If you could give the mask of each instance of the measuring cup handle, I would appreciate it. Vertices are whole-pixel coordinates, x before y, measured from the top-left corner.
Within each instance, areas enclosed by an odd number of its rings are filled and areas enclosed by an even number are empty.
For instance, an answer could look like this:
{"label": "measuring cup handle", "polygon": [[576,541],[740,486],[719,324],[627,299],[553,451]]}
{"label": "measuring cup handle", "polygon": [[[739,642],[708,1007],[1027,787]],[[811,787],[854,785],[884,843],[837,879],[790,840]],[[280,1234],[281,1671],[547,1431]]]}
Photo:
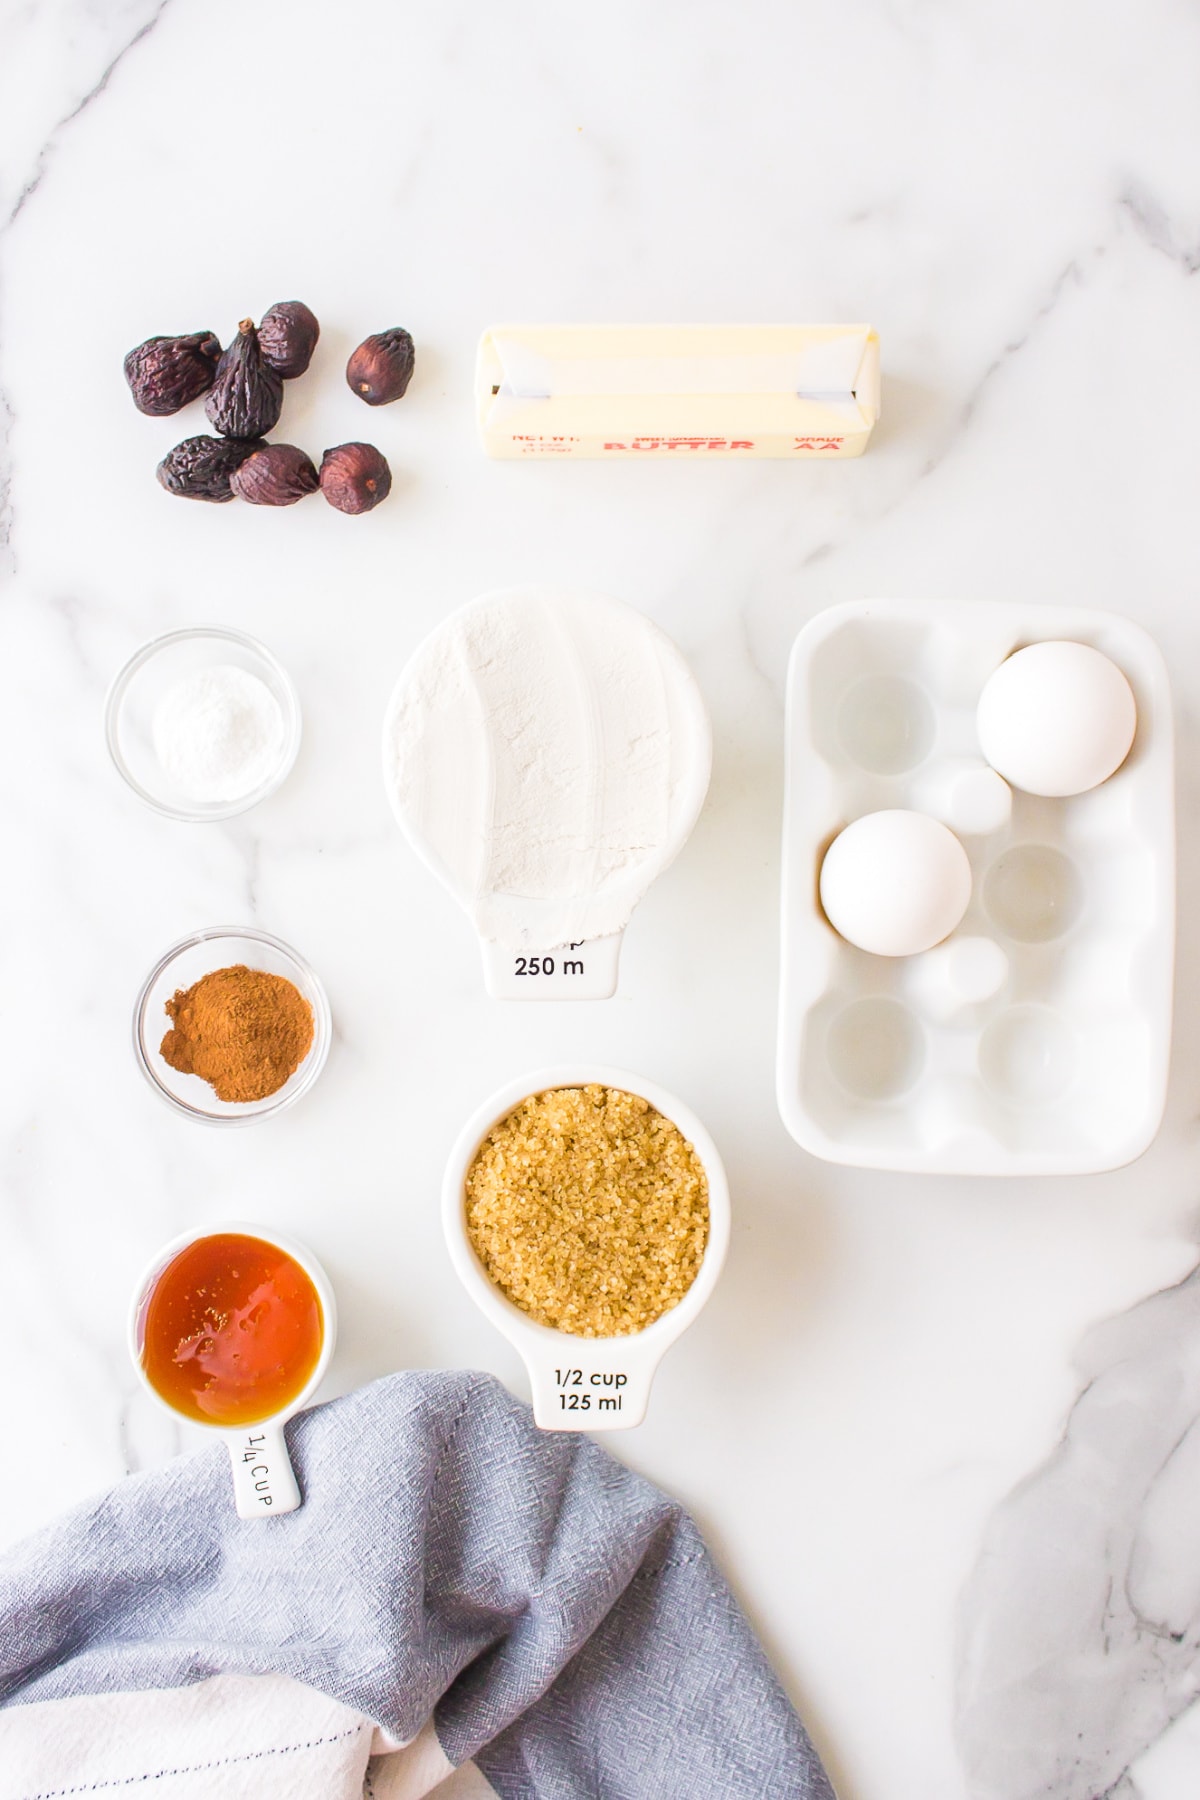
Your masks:
{"label": "measuring cup handle", "polygon": [[578,1351],[573,1346],[551,1363],[551,1353],[522,1352],[530,1379],[535,1422],[543,1431],[598,1431],[627,1429],[643,1421],[660,1352],[648,1355],[642,1346],[635,1346],[633,1340],[602,1340],[606,1349],[598,1353],[591,1349],[589,1340],[580,1339]]}
{"label": "measuring cup handle", "polygon": [[616,992],[622,931],[607,936],[569,943],[549,952],[534,950],[521,954],[496,942],[481,940],[486,987],[490,997],[507,1000],[606,999]]}
{"label": "measuring cup handle", "polygon": [[303,1503],[289,1459],[282,1424],[278,1422],[249,1426],[239,1431],[225,1434],[231,1460],[236,1510],[242,1519],[257,1519],[294,1511]]}

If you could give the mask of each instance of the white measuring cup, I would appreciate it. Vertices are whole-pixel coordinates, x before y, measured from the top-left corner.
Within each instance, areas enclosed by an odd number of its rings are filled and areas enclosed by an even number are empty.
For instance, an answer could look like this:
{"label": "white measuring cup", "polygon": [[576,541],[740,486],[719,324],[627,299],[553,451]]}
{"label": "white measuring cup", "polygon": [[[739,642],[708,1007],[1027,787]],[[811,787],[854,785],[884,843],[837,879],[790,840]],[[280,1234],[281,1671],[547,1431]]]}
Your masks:
{"label": "white measuring cup", "polygon": [[[303,1503],[286,1447],[284,1425],[311,1400],[326,1372],[336,1340],[336,1304],[333,1289],[321,1265],[309,1250],[284,1234],[243,1222],[218,1224],[182,1234],[159,1251],[137,1285],[130,1312],[128,1340],[132,1361],[145,1388],[163,1411],[225,1441],[231,1460],[236,1511],[242,1519],[261,1519],[294,1511]],[[187,1247],[206,1238],[229,1235],[249,1237],[281,1251],[300,1266],[316,1291],[321,1308],[323,1329],[320,1355],[306,1384],[282,1409],[254,1423],[235,1426],[202,1423],[176,1408],[151,1384],[142,1360],[145,1318],[151,1294],[168,1265]]]}
{"label": "white measuring cup", "polygon": [[[498,999],[607,999],[615,992],[623,931],[639,900],[687,842],[709,788],[712,734],[700,690],[681,652],[667,635],[635,609],[603,595],[533,586],[487,592],[450,615],[414,650],[391,695],[383,728],[383,778],[396,819],[415,852],[470,917],[480,941],[487,992]],[[613,861],[614,819],[606,814],[610,778],[645,803],[642,846]],[[554,872],[534,867],[546,844],[558,845]],[[654,763],[653,745],[665,746],[665,761]]]}
{"label": "white measuring cup", "polygon": [[[693,1112],[676,1097],[643,1077],[618,1069],[570,1063],[537,1071],[506,1083],[471,1115],[450,1153],[443,1184],[443,1227],[453,1266],[475,1303],[519,1353],[529,1374],[535,1422],[541,1429],[602,1431],[632,1428],[643,1421],[655,1372],[665,1352],[693,1322],[713,1291],[727,1252],[730,1230],[730,1203],[724,1166],[711,1136]],[[468,1171],[487,1134],[525,1099],[554,1089],[598,1085],[639,1095],[671,1122],[693,1146],[707,1177],[709,1213],[708,1243],[696,1278],[679,1303],[640,1333],[605,1338],[587,1338],[540,1325],[512,1303],[486,1273],[471,1244],[466,1225],[465,1186]]]}

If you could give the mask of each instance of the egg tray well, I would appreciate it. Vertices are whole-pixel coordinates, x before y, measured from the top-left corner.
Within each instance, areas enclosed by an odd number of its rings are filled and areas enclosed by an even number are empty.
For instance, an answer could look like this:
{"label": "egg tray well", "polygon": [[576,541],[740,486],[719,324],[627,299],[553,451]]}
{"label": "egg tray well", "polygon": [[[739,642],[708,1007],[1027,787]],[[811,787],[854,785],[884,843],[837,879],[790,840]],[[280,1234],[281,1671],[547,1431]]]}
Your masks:
{"label": "egg tray well", "polygon": [[[801,1146],[829,1161],[876,1168],[970,1174],[1087,1173],[1121,1167],[1147,1148],[1162,1118],[1169,1056],[1175,916],[1174,758],[1169,684],[1163,656],[1145,630],[1121,616],[1094,610],[986,602],[880,601],[839,604],[812,620],[795,642],[788,677],[777,1093],[784,1124]],[[1134,744],[1126,763],[1098,789],[1063,801],[1013,791],[1011,820],[984,834],[957,827],[944,801],[955,779],[983,761],[974,724],[979,695],[991,672],[1019,647],[1054,638],[1091,644],[1114,661],[1131,682],[1139,712]],[[1000,945],[1007,959],[1007,978],[991,999],[954,1007],[939,992],[931,957],[874,957],[838,937],[817,898],[820,863],[831,840],[853,819],[888,807],[930,812],[958,830],[972,866],[973,890],[969,910],[951,940],[987,937]]]}

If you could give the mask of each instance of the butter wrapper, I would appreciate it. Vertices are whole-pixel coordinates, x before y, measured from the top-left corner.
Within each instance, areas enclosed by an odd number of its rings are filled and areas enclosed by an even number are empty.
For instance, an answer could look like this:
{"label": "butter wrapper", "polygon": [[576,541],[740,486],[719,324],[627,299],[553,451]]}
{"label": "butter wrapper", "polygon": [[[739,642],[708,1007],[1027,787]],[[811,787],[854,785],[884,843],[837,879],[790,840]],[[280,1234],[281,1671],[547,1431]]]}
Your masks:
{"label": "butter wrapper", "polygon": [[772,326],[664,326],[513,325],[488,328],[479,344],[476,369],[477,420],[484,450],[495,459],[640,457],[843,458],[862,454],[879,414],[879,340],[869,325]]}

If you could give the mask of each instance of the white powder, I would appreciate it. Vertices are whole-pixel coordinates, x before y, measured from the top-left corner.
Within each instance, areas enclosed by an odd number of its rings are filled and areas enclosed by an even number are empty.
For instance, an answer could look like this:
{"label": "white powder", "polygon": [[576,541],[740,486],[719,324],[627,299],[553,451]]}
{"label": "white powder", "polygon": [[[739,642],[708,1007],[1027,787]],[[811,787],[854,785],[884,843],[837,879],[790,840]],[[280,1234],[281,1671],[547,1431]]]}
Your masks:
{"label": "white powder", "polygon": [[551,948],[620,931],[644,891],[686,841],[707,789],[711,750],[704,706],[687,665],[669,639],[633,608],[594,596],[524,589],[485,597],[458,611],[419,648],[399,680],[384,723],[385,778],[397,817],[417,848],[472,916],[482,937],[515,948]]}
{"label": "white powder", "polygon": [[234,664],[213,666],[176,682],[159,701],[154,720],[154,747],[160,763],[175,786],[192,801],[201,804],[229,803],[249,795],[275,772],[285,748],[285,721],[279,702],[261,679]]}

